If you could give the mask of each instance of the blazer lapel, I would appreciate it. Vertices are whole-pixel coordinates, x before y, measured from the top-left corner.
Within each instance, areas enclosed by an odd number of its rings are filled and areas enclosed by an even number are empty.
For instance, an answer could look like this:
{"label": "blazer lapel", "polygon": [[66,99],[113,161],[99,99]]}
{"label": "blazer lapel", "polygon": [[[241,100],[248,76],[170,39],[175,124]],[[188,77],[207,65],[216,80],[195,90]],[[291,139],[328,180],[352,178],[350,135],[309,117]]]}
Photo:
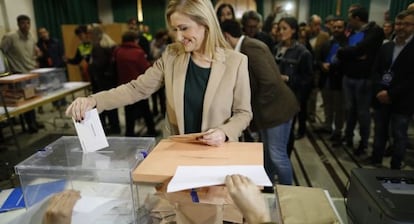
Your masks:
{"label": "blazer lapel", "polygon": [[212,63],[211,71],[209,79],[204,98],[203,106],[202,125],[202,130],[206,130],[208,125],[207,123],[208,119],[208,112],[210,108],[212,105],[214,97],[222,79],[224,75],[224,72],[226,67],[224,63],[225,59],[224,49],[219,48],[216,50],[216,54],[215,58]]}
{"label": "blazer lapel", "polygon": [[[400,61],[401,59],[406,57],[405,55],[408,51],[412,51],[413,50],[414,38],[410,40],[411,41],[407,43],[396,58],[394,62],[394,65]],[[392,48],[391,53],[392,56],[393,54],[393,49],[395,48]]]}
{"label": "blazer lapel", "polygon": [[173,83],[174,105],[177,119],[177,123],[179,131],[179,133],[184,133],[184,93],[185,81],[190,55],[189,53],[185,53],[178,56],[173,70]]}
{"label": "blazer lapel", "polygon": [[387,55],[386,60],[385,62],[388,67],[385,69],[390,69],[390,66],[392,66],[393,54],[393,52],[395,44],[393,42],[389,44],[387,49],[386,50],[387,53],[385,54]]}

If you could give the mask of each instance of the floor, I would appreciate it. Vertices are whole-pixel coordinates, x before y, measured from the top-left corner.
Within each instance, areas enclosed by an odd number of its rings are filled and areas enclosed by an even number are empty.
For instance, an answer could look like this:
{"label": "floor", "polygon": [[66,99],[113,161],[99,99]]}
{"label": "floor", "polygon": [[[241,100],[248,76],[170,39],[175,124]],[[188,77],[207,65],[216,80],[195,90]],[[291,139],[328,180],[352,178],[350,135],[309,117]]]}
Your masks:
{"label": "floor", "polygon": [[[346,195],[348,182],[351,169],[361,167],[372,168],[365,162],[370,152],[358,158],[352,154],[352,149],[342,146],[334,148],[328,139],[329,135],[316,133],[315,128],[323,120],[322,109],[319,102],[318,108],[318,116],[315,123],[309,123],[307,136],[295,142],[295,149],[291,156],[294,172],[295,184],[300,186],[319,187],[328,190],[331,196],[336,199],[337,203],[341,203],[341,199]],[[14,125],[17,135],[17,139],[21,149],[19,151],[15,145],[9,127],[3,127],[3,132],[5,139],[0,146],[0,189],[10,188],[18,185],[18,179],[14,174],[14,165],[15,165],[46,145],[63,135],[75,135],[75,131],[71,120],[64,115],[50,104],[43,107],[43,113],[37,113],[38,120],[46,126],[35,134],[31,134],[23,132],[18,124]],[[413,170],[414,166],[414,149],[408,149],[404,169]],[[414,127],[412,124],[409,131],[410,148],[412,148],[414,137]],[[162,129],[163,121],[161,116],[156,117],[158,131]],[[137,133],[144,133],[146,132],[143,122],[138,125]],[[119,109],[121,127],[124,127],[123,109]],[[390,158],[385,158],[383,165],[384,169],[388,167]],[[372,137],[369,142],[372,146]],[[357,142],[358,134],[354,141]]]}

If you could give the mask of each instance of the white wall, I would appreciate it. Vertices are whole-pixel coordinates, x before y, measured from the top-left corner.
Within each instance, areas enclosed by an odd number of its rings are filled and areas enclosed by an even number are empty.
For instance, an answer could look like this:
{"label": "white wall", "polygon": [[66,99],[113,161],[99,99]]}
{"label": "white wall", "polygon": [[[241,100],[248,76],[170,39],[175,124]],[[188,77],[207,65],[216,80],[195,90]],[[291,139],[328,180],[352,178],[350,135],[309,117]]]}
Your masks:
{"label": "white wall", "polygon": [[310,16],[309,14],[310,6],[310,0],[298,0],[298,21],[301,22],[306,22]]}
{"label": "white wall", "polygon": [[391,2],[391,0],[372,0],[371,3],[370,8],[369,21],[376,21],[378,25],[382,26],[382,25],[384,21],[384,12],[388,10]]}
{"label": "white wall", "polygon": [[0,35],[4,34],[4,32],[8,32],[12,30],[17,30],[18,28],[17,24],[17,20],[16,20],[19,15],[24,14],[31,18],[31,32],[36,38],[37,34],[35,24],[34,11],[33,7],[32,0],[0,0],[0,20],[2,20],[0,23]]}
{"label": "white wall", "polygon": [[110,24],[114,22],[112,9],[111,6],[111,1],[105,0],[97,0],[98,8],[98,16],[102,23],[106,24]]}

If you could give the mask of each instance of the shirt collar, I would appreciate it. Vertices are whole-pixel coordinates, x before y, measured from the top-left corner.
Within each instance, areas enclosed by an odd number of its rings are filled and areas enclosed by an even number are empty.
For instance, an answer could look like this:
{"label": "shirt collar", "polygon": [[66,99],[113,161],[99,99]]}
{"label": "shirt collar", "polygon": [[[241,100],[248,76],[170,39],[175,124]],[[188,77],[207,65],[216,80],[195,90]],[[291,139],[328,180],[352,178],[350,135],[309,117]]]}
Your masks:
{"label": "shirt collar", "polygon": [[245,37],[243,34],[239,39],[236,45],[235,50],[236,51],[240,52],[241,48],[241,45]]}
{"label": "shirt collar", "polygon": [[25,39],[27,39],[31,37],[31,33],[30,32],[26,35],[25,35],[19,30],[17,30],[17,32],[20,38]]}
{"label": "shirt collar", "polygon": [[411,35],[406,39],[405,39],[403,44],[399,45],[398,43],[397,45],[396,39],[395,37],[393,41],[396,45],[400,46],[404,46],[408,44],[413,38],[414,35],[413,34]]}

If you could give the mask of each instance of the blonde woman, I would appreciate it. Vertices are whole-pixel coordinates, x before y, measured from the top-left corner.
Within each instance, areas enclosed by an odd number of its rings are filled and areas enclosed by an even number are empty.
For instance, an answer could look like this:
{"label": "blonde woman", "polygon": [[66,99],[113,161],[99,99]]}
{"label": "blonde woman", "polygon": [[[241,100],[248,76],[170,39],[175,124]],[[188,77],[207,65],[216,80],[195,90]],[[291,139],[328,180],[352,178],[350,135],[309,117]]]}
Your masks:
{"label": "blonde woman", "polygon": [[165,134],[170,135],[199,132],[206,132],[199,140],[208,145],[218,146],[227,141],[237,141],[241,133],[248,125],[252,117],[250,102],[250,93],[249,78],[247,66],[247,57],[230,49],[221,32],[212,4],[210,0],[170,0],[166,10],[166,20],[168,25],[175,37],[176,43],[169,45],[161,57],[142,75],[135,80],[111,90],[98,93],[91,96],[76,99],[67,109],[66,114],[79,121],[83,120],[85,112],[96,106],[99,112],[134,103],[140,100],[147,98],[165,84],[167,110]]}

